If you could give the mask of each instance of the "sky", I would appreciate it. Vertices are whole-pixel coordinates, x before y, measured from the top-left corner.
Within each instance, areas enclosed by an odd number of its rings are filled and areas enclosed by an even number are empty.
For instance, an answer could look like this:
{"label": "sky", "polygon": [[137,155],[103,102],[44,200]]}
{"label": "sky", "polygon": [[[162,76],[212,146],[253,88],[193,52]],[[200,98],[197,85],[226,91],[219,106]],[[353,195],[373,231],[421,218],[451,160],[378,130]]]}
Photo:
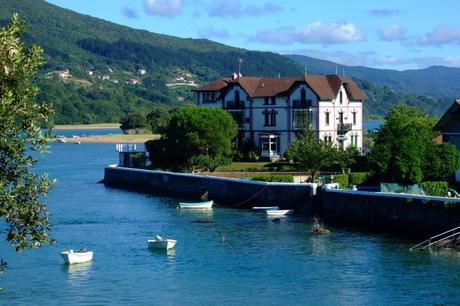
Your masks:
{"label": "sky", "polygon": [[235,47],[261,51],[268,51],[284,54],[299,54],[332,61],[349,66],[363,66],[401,70],[423,68],[434,65],[460,67],[460,0],[388,0],[384,1],[358,0],[339,1],[335,0],[322,1],[300,0],[257,0],[115,0],[105,1],[83,0],[46,0],[50,3],[82,13],[138,29],[185,38],[204,38]]}

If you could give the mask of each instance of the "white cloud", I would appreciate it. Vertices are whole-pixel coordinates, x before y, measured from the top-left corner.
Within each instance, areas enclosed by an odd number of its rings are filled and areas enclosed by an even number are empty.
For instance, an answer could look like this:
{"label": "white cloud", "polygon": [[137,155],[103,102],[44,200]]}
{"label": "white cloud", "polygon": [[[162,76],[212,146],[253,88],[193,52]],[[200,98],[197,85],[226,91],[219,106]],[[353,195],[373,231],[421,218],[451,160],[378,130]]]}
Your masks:
{"label": "white cloud", "polygon": [[430,32],[423,35],[418,38],[418,44],[422,45],[441,46],[445,44],[460,44],[460,27],[453,27],[451,28],[443,26],[438,26],[437,28]]}
{"label": "white cloud", "polygon": [[168,17],[173,17],[181,14],[183,6],[183,0],[145,0],[144,5],[144,9],[147,14]]}
{"label": "white cloud", "polygon": [[218,1],[218,3],[211,7],[209,11],[209,16],[218,17],[228,17],[237,18],[247,16],[259,16],[270,13],[275,13],[283,9],[278,5],[271,2],[268,2],[260,6],[254,5],[250,5],[245,7],[241,4],[240,0],[226,0],[224,1]]}
{"label": "white cloud", "polygon": [[126,17],[133,19],[140,17],[136,11],[136,10],[129,8],[131,7],[125,6],[122,9],[122,14]]}
{"label": "white cloud", "polygon": [[365,34],[352,23],[345,22],[325,23],[319,21],[303,27],[296,28],[288,27],[283,27],[276,29],[262,31],[250,38],[250,40],[262,43],[277,44],[290,44],[294,43],[311,44],[333,44],[359,42],[365,40]]}
{"label": "white cloud", "polygon": [[405,34],[405,29],[399,25],[395,24],[396,25],[391,25],[378,29],[378,35],[381,40],[388,41],[402,41],[406,39]]}
{"label": "white cloud", "polygon": [[[347,66],[358,66],[391,68],[399,70],[410,67],[424,68],[435,65],[439,65],[451,67],[460,67],[460,56],[432,57],[402,57],[387,55],[382,56],[373,51],[362,52],[354,54],[340,51],[331,51],[331,52],[315,49],[301,49],[303,50],[287,51],[280,51],[281,54],[296,54],[309,56],[315,58],[329,61]],[[335,74],[335,70],[330,72]],[[341,69],[339,65],[339,70],[341,73]]]}

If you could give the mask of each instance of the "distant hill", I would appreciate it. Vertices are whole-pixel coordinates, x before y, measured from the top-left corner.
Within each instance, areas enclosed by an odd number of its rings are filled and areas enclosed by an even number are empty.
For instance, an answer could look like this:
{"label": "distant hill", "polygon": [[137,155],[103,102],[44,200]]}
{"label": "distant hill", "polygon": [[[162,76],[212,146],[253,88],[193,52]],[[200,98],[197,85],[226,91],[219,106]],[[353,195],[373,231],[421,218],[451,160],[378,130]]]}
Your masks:
{"label": "distant hill", "polygon": [[[26,42],[38,44],[44,48],[47,62],[37,80],[41,88],[39,100],[52,102],[56,107],[54,122],[58,124],[116,122],[126,113],[135,110],[147,113],[154,104],[173,104],[194,103],[192,89],[199,84],[229,75],[238,69],[238,59],[242,59],[242,73],[247,76],[297,76],[303,74],[304,66],[318,74],[335,74],[336,63],[296,55],[282,56],[274,53],[252,51],[231,47],[204,39],[186,39],[134,29],[58,7],[41,0],[0,0],[0,25],[6,24],[15,12],[28,23],[28,32],[22,37]],[[369,96],[364,106],[365,117],[380,117],[386,114],[391,106],[402,103],[420,107],[435,116],[441,115],[451,103],[453,98],[460,96],[460,82],[459,69],[454,68],[438,67],[409,71],[382,70],[363,67],[345,67],[346,74],[357,81]]]}
{"label": "distant hill", "polygon": [[238,58],[243,59],[242,71],[245,75],[284,76],[299,75],[302,71],[298,64],[278,54],[267,52],[259,52],[230,47],[204,39],[185,39],[137,30],[61,8],[41,0],[0,0],[0,22],[3,26],[9,21],[13,13],[17,12],[28,24],[28,32],[23,38],[28,42],[38,44],[44,48],[47,60],[39,80],[42,91],[40,98],[54,103],[57,108],[55,123],[89,123],[118,121],[121,115],[134,109],[146,111],[155,103],[180,103],[193,102],[191,88],[197,84],[224,76],[228,76],[238,69]]}
{"label": "distant hill", "polygon": [[454,98],[460,97],[460,68],[456,68],[439,66],[433,66],[425,69],[400,71],[387,69],[378,69],[359,66],[347,66],[328,61],[300,55],[284,55],[288,58],[293,60],[309,70],[319,74],[331,74],[335,73],[337,67],[339,74],[344,73],[357,81],[366,92],[369,98],[366,103],[365,114],[372,116],[384,115],[390,106],[396,104],[403,103],[422,108],[430,114],[434,116],[441,116],[450,105]]}

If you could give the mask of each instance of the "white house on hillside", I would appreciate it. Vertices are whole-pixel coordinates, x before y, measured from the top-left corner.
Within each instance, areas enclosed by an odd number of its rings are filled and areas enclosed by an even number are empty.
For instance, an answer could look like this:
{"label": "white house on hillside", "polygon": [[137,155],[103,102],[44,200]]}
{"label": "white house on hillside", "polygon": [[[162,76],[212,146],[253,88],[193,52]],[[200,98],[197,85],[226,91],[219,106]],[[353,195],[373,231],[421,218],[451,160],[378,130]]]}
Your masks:
{"label": "white house on hillside", "polygon": [[260,150],[261,156],[268,157],[276,157],[282,155],[290,143],[295,139],[297,134],[308,125],[318,138],[335,143],[340,149],[354,145],[361,151],[363,143],[362,114],[362,105],[365,95],[353,81],[346,77],[334,75],[311,75],[299,77],[276,78],[258,77],[243,77],[235,74],[230,78],[223,78],[204,85],[194,90],[197,106],[220,107],[231,113],[240,128],[236,145],[240,146],[245,139],[251,139]]}

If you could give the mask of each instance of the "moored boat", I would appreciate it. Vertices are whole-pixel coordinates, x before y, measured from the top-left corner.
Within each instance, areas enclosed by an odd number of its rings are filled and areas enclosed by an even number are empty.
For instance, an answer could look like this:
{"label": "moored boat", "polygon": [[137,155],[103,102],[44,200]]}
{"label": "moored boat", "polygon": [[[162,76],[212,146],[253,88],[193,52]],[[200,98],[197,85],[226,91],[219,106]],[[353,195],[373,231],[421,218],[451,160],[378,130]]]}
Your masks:
{"label": "moored boat", "polygon": [[92,251],[88,251],[83,249],[79,251],[75,251],[71,249],[72,250],[61,252],[61,255],[67,264],[71,264],[82,263],[91,261],[93,257],[93,253]]}
{"label": "moored boat", "polygon": [[212,208],[213,204],[213,203],[212,199],[211,201],[197,202],[179,202],[179,208],[184,208],[201,209],[208,209]]}
{"label": "moored boat", "polygon": [[264,212],[262,211],[277,210],[280,208],[277,206],[269,206],[265,207],[252,207],[252,210],[257,211]]}
{"label": "moored boat", "polygon": [[266,213],[268,217],[278,217],[288,215],[292,213],[294,211],[292,210],[267,210]]}
{"label": "moored boat", "polygon": [[154,239],[148,240],[147,239],[149,249],[161,249],[166,250],[174,248],[177,242],[176,240],[170,239],[164,239],[161,237],[157,235],[156,235]]}

